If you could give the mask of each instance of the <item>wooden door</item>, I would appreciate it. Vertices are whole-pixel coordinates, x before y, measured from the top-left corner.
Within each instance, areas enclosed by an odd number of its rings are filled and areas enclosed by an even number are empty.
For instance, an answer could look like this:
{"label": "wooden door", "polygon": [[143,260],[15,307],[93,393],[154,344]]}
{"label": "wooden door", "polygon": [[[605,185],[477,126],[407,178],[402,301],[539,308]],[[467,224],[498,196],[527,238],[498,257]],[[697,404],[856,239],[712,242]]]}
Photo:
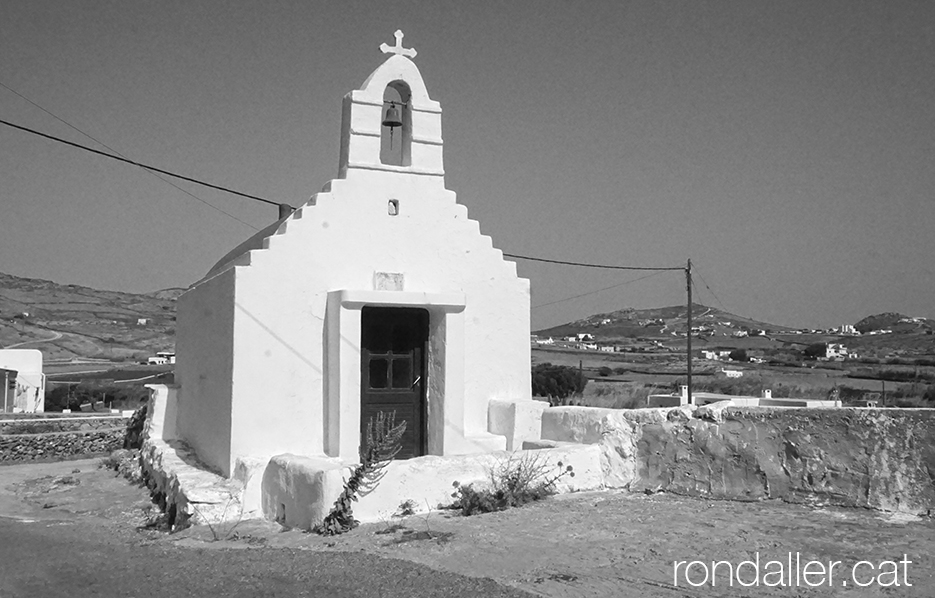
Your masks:
{"label": "wooden door", "polygon": [[425,348],[428,336],[428,313],[424,309],[373,307],[364,306],[362,311],[361,408],[361,447],[366,441],[366,430],[372,417],[375,421],[378,412],[382,411],[387,415],[395,411],[396,422],[406,421],[407,425],[398,459],[405,459],[426,454]]}

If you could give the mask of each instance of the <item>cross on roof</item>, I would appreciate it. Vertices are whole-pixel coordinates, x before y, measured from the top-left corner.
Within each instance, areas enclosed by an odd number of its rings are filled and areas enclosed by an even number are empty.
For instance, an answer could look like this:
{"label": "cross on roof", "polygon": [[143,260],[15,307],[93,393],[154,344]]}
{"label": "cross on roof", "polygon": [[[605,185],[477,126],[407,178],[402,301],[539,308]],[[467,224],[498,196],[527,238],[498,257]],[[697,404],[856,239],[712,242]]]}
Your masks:
{"label": "cross on roof", "polygon": [[391,53],[399,55],[406,56],[413,59],[417,54],[416,50],[412,48],[403,48],[402,41],[404,35],[401,30],[397,30],[394,34],[396,41],[396,46],[390,46],[385,43],[381,44],[380,49],[383,53]]}

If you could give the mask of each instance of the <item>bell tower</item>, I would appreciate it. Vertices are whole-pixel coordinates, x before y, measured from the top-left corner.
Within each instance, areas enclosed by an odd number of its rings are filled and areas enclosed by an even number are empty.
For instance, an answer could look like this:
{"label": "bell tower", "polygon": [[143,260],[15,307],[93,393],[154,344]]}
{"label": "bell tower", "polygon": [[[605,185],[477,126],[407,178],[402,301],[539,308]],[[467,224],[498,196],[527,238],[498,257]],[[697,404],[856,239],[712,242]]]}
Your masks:
{"label": "bell tower", "polygon": [[443,143],[441,133],[441,109],[439,103],[430,99],[421,75],[413,60],[417,53],[415,49],[402,47],[403,33],[397,29],[395,33],[396,43],[393,47],[385,43],[380,46],[381,51],[391,56],[367,78],[360,89],[350,92],[343,99],[339,179],[346,179],[353,170],[368,170],[443,177]]}

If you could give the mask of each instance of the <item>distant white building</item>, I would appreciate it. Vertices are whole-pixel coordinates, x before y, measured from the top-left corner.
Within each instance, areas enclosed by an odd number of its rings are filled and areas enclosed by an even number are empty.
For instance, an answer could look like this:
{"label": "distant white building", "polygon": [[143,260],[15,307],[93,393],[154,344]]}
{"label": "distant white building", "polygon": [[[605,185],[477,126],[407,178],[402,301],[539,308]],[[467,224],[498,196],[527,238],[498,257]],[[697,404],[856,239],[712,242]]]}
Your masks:
{"label": "distant white building", "polygon": [[0,351],[0,376],[3,380],[2,399],[1,405],[3,412],[14,413],[31,413],[44,411],[45,380],[43,372],[43,357],[41,351],[32,349],[8,349]]}
{"label": "distant white building", "polygon": [[842,360],[850,356],[849,355],[847,349],[844,345],[837,343],[828,343],[826,346],[825,360]]}
{"label": "distant white building", "polygon": [[925,320],[925,318],[919,317],[905,317],[898,320],[899,323],[923,323]]}
{"label": "distant white building", "polygon": [[155,356],[148,358],[147,363],[151,365],[159,365],[172,364],[176,363],[176,357],[174,352],[157,352]]}

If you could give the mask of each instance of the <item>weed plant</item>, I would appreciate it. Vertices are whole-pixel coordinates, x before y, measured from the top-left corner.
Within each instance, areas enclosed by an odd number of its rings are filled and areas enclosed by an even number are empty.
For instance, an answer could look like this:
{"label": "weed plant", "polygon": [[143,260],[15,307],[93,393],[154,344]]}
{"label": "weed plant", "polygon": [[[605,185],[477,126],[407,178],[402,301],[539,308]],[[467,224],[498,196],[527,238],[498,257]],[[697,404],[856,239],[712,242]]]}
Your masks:
{"label": "weed plant", "polygon": [[351,530],[359,525],[359,521],[353,517],[352,503],[357,501],[359,496],[365,496],[374,490],[384,475],[384,469],[402,448],[401,440],[406,428],[406,421],[395,424],[395,411],[386,416],[382,411],[377,413],[376,421],[372,417],[368,423],[366,440],[361,449],[360,464],[356,466],[330,512],[320,524],[314,527],[312,531],[321,535],[338,535]]}
{"label": "weed plant", "polygon": [[455,491],[451,496],[456,499],[452,506],[466,516],[503,510],[543,499],[556,493],[556,483],[564,476],[575,477],[573,466],[557,462],[557,471],[552,470],[539,453],[527,453],[517,458],[511,457],[492,468],[489,473],[489,485],[476,488],[474,484],[461,485],[457,480],[453,484]]}

